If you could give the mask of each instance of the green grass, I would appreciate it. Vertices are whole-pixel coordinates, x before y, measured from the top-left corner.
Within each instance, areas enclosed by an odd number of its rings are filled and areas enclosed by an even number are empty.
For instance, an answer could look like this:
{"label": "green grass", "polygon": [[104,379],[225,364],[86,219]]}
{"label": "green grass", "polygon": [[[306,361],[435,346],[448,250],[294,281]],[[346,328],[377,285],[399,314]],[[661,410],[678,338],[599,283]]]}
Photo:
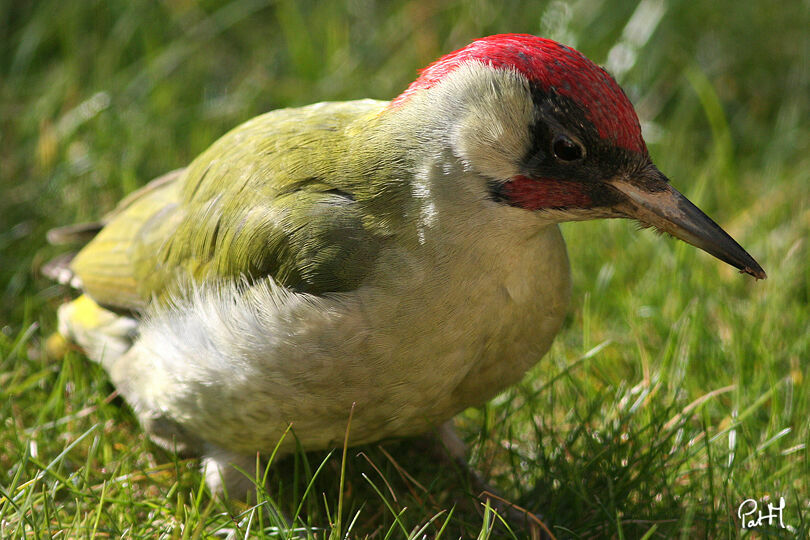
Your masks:
{"label": "green grass", "polygon": [[[59,251],[44,242],[47,228],[97,217],[150,178],[184,165],[229,128],[265,110],[323,100],[393,97],[406,86],[420,66],[476,37],[497,32],[531,32],[563,39],[604,64],[613,45],[623,41],[638,57],[620,79],[640,111],[655,161],[681,191],[707,211],[762,263],[770,278],[757,283],[689,246],[618,221],[565,225],[575,283],[571,314],[551,351],[521,383],[482,408],[465,411],[456,424],[470,446],[471,460],[512,502],[541,513],[558,538],[666,538],[807,537],[810,532],[810,394],[806,380],[810,341],[810,79],[810,10],[806,3],[646,1],[665,10],[648,41],[627,25],[637,6],[585,0],[576,3],[424,2],[312,2],[241,0],[228,3],[176,1],[159,3],[43,0],[35,3],[0,2],[0,245],[0,537],[142,537],[201,538],[212,536],[276,537],[280,520],[270,507],[297,521],[279,537],[459,538],[510,535],[500,519],[475,500],[463,473],[434,459],[436,449],[424,440],[395,441],[347,451],[344,471],[341,452],[290,455],[267,468],[269,492],[259,494],[260,508],[229,506],[208,496],[194,460],[177,458],[150,444],[100,368],[73,350],[54,360],[45,355],[45,338],[54,330],[56,306],[71,294],[39,276],[38,268]],[[785,521],[794,531],[765,526],[753,535],[740,529],[736,508],[746,498],[779,500],[786,497]]]}

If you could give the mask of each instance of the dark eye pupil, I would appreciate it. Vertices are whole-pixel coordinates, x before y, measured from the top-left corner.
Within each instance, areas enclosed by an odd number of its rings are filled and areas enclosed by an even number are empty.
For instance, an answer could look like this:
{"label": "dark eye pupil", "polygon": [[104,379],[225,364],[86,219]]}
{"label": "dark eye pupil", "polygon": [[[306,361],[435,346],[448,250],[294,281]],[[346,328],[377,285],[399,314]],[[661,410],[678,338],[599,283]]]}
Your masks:
{"label": "dark eye pupil", "polygon": [[569,138],[564,136],[560,136],[553,142],[553,150],[555,157],[564,161],[572,161],[580,159],[582,156],[582,151],[581,147]]}

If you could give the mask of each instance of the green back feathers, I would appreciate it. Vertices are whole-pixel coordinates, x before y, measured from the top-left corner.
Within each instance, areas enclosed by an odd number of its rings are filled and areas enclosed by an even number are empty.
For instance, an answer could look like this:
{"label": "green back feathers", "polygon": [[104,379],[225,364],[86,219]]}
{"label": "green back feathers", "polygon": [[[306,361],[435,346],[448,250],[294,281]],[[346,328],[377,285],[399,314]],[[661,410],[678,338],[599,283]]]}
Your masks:
{"label": "green back feathers", "polygon": [[409,195],[407,182],[385,181],[379,179],[405,179],[406,158],[395,154],[383,162],[367,149],[387,144],[378,127],[385,102],[365,101],[319,104],[303,108],[274,111],[251,120],[223,136],[184,170],[172,177],[159,179],[122,201],[101,231],[73,260],[72,269],[81,278],[84,290],[100,304],[121,309],[141,310],[154,298],[164,299],[187,280],[253,279],[268,275],[287,288],[316,294],[355,289],[363,280],[396,221],[400,221],[402,205],[385,204]]}

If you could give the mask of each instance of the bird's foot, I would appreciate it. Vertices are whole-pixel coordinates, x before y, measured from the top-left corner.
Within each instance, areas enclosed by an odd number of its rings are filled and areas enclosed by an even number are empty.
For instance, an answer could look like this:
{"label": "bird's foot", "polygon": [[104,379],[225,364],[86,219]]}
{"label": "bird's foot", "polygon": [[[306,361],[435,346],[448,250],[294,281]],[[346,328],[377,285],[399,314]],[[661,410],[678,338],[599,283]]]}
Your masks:
{"label": "bird's foot", "polygon": [[205,444],[201,467],[207,485],[212,494],[232,500],[249,501],[256,498],[256,478],[262,478],[262,471],[256,455],[242,454],[220,448],[210,444]]}

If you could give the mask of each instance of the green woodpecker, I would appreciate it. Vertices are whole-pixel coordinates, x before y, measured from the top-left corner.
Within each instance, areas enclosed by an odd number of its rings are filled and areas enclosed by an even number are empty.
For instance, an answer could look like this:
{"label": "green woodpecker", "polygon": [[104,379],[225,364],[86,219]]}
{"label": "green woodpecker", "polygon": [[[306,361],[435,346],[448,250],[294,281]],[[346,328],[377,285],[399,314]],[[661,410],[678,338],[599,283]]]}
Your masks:
{"label": "green woodpecker", "polygon": [[293,451],[296,438],[306,450],[341,445],[354,402],[351,444],[423,433],[470,406],[479,405],[516,381],[546,353],[565,316],[570,294],[570,271],[559,222],[617,217],[632,218],[700,248],[758,279],[766,273],[744,249],[673,187],[651,162],[632,104],[611,76],[572,48],[536,36],[508,34],[481,39],[434,62],[394,101],[360,100],[273,111],[248,121],[222,137],[184,169],[160,177],[126,199],[98,225],[54,230],[51,240],[96,234],[68,265],[50,270],[83,291],[83,295],[59,309],[60,332],[84,348],[89,357],[103,365],[152,438],[167,448],[201,454],[209,486],[238,493],[247,484],[228,464],[252,470],[256,453],[272,451],[290,424],[296,436],[283,439],[280,452]]}

